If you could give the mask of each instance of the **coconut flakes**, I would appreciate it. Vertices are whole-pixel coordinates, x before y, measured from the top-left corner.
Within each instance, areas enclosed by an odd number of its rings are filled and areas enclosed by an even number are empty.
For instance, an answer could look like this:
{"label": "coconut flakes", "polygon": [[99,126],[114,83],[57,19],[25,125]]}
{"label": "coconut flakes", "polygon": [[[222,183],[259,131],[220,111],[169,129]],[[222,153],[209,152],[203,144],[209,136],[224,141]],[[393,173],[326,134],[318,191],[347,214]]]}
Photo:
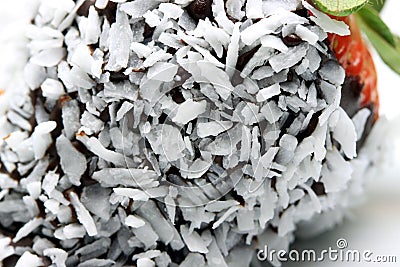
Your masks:
{"label": "coconut flakes", "polygon": [[186,226],[182,225],[180,229],[181,230],[181,234],[184,241],[188,248],[191,252],[208,253],[208,251],[209,251],[205,242],[200,235],[196,232],[195,231],[191,232],[189,230]]}
{"label": "coconut flakes", "polygon": [[263,5],[263,1],[261,0],[248,0],[246,4],[246,13],[247,17],[252,19],[256,19],[264,17],[262,5]]}
{"label": "coconut flakes", "polygon": [[[116,19],[116,23],[112,24],[110,29],[109,36],[109,45],[108,43],[110,54],[108,63],[105,69],[113,71],[118,71],[122,68],[127,67],[129,56],[130,46],[133,40],[132,37],[133,34],[131,29],[127,15],[122,12],[121,11],[125,11],[124,7],[129,4],[137,4],[138,2],[147,2],[141,0],[130,3],[126,3],[121,5],[120,11],[117,11]],[[153,1],[146,1],[151,2]]]}
{"label": "coconut flakes", "polygon": [[35,127],[34,131],[32,134],[32,141],[35,158],[36,159],[40,159],[45,155],[46,151],[50,145],[51,145],[52,141],[50,133],[55,129],[57,125],[56,122],[52,121],[46,121],[48,122],[43,122]]}
{"label": "coconut flakes", "polygon": [[199,137],[203,138],[209,136],[216,136],[221,133],[228,130],[233,126],[233,122],[223,121],[211,121],[213,122],[203,123],[199,123],[197,126],[197,133]]}
{"label": "coconut flakes", "polygon": [[90,135],[94,133],[99,133],[104,127],[104,122],[99,119],[89,112],[88,111],[84,111],[84,112],[81,116],[80,122],[82,126],[81,129],[81,130]]}
{"label": "coconut flakes", "polygon": [[145,221],[140,218],[140,217],[132,215],[129,215],[129,216],[125,218],[125,224],[130,227],[134,228],[138,228],[144,225],[145,223]]}
{"label": "coconut flakes", "polygon": [[97,155],[101,158],[105,160],[113,163],[119,166],[123,166],[128,165],[126,164],[130,162],[122,154],[106,149],[97,138],[93,137],[84,136],[78,135],[77,139],[84,143],[85,146],[92,152]]}
{"label": "coconut flakes", "polygon": [[183,9],[178,5],[170,3],[161,3],[159,6],[158,10],[165,14],[163,15],[168,18],[177,19],[183,14]]}
{"label": "coconut flakes", "polygon": [[147,75],[148,79],[153,79],[161,81],[168,82],[172,81],[178,70],[178,65],[163,62],[159,62],[154,64],[151,68],[149,68]]}
{"label": "coconut flakes", "polygon": [[271,66],[274,70],[275,72],[279,72],[283,70],[291,67],[298,63],[306,54],[308,49],[308,45],[303,44],[295,47],[289,48],[289,49],[286,54],[281,53],[277,55],[272,57],[269,62],[270,62]]}
{"label": "coconut flakes", "polygon": [[43,223],[43,219],[41,218],[34,218],[28,222],[22,227],[19,230],[16,234],[13,240],[13,242],[17,242],[31,233]]}
{"label": "coconut flakes", "polygon": [[263,89],[262,89],[258,92],[256,97],[258,102],[263,102],[269,99],[274,96],[279,94],[281,92],[279,84],[275,84],[271,86]]}
{"label": "coconut flakes", "polygon": [[72,143],[63,135],[61,135],[57,138],[56,145],[57,151],[60,158],[60,163],[63,170],[66,175],[71,182],[76,185],[81,185],[80,179],[83,174],[86,170],[87,167],[86,162],[86,157],[73,147]]}
{"label": "coconut flakes", "polygon": [[15,266],[16,267],[23,267],[27,266],[36,267],[43,266],[43,261],[39,256],[35,255],[28,251],[25,251],[22,255],[18,260]]}
{"label": "coconut flakes", "polygon": [[143,192],[142,190],[131,188],[114,188],[113,190],[117,195],[127,197],[135,201],[135,200],[146,201],[150,198],[149,197],[146,192]]}
{"label": "coconut flakes", "polygon": [[48,49],[45,49],[33,56],[30,60],[32,63],[43,67],[51,67],[55,66],[64,58],[65,54],[66,53],[64,48],[52,48]]}
{"label": "coconut flakes", "polygon": [[371,114],[371,110],[370,110],[366,108],[362,109],[355,114],[352,119],[354,125],[357,133],[357,140],[360,140],[364,132],[367,121]]}
{"label": "coconut flakes", "polygon": [[137,1],[125,3],[121,4],[120,10],[126,13],[132,17],[133,18],[138,18],[144,15],[148,10],[152,10],[153,9],[158,5],[160,1],[154,0],[137,0]]}
{"label": "coconut flakes", "polygon": [[86,231],[89,236],[94,236],[98,233],[93,219],[88,211],[85,207],[80,201],[78,197],[74,192],[70,192],[69,196],[70,196],[71,203],[73,206],[76,212],[79,221],[84,227]]}
{"label": "coconut flakes", "polygon": [[141,169],[137,169],[129,168],[131,169],[119,168],[103,168],[102,170],[98,171],[93,174],[93,178],[101,183],[105,187],[113,187],[119,185],[138,187],[143,187],[148,188],[157,186],[159,183],[156,181],[157,175],[154,171]]}
{"label": "coconut flakes", "polygon": [[72,139],[78,131],[81,126],[80,121],[80,111],[77,100],[71,100],[63,103],[62,110],[62,116],[65,135],[68,139]]}
{"label": "coconut flakes", "polygon": [[155,265],[154,261],[150,260],[152,259],[144,258],[142,258],[137,260],[137,266],[140,267],[154,267]]}
{"label": "coconut flakes", "polygon": [[48,248],[43,251],[44,256],[50,257],[51,260],[53,264],[55,264],[56,267],[66,267],[66,262],[68,255],[69,254],[65,251],[61,249],[57,248]]}
{"label": "coconut flakes", "polygon": [[342,108],[340,108],[339,107],[340,117],[333,133],[333,138],[339,142],[345,154],[348,158],[354,158],[356,155],[356,148],[357,134],[355,130],[355,127],[351,119],[350,119]]}
{"label": "coconut flakes", "polygon": [[171,119],[175,122],[181,124],[186,124],[190,121],[196,118],[200,115],[204,113],[206,110],[206,101],[202,101],[196,102],[190,99],[183,102],[185,103],[180,104],[177,110],[176,115]]}
{"label": "coconut flakes", "polygon": [[[56,4],[42,3],[28,32],[30,61],[25,69],[26,82],[32,90],[43,87],[29,96],[25,93],[17,95],[2,111],[6,115],[0,119],[2,168],[8,172],[16,171],[22,177],[18,183],[6,175],[0,181],[0,213],[12,214],[3,220],[8,224],[17,221],[27,222],[23,232],[35,231],[30,222],[38,218],[51,223],[57,218],[59,227],[51,230],[47,222],[39,225],[43,234],[62,240],[58,249],[47,252],[54,265],[109,266],[123,253],[139,266],[165,266],[177,264],[169,252],[154,250],[157,245],[168,246],[174,251],[191,251],[180,264],[184,266],[202,265],[247,266],[253,252],[241,243],[250,243],[255,236],[275,248],[288,246],[299,220],[305,223],[330,209],[332,204],[319,201],[337,194],[345,207],[350,178],[357,183],[357,173],[351,171],[365,168],[371,162],[366,159],[358,164],[347,156],[355,156],[353,149],[364,128],[368,112],[358,112],[352,121],[340,108],[340,88],[344,78],[344,70],[331,58],[329,48],[325,43],[326,33],[319,25],[310,26],[313,19],[318,23],[324,20],[314,13],[310,19],[290,11],[300,7],[299,1],[217,0],[212,5],[213,18],[196,20],[191,17],[191,1],[123,0],[72,1],[66,0]],[[62,127],[60,137],[54,137],[61,164],[55,166],[50,153],[53,135],[59,133],[58,127]],[[35,239],[32,250],[40,256],[54,245]],[[304,40],[300,45],[286,46],[280,37],[295,34]],[[326,196],[319,196],[311,187],[313,180],[324,184]],[[79,197],[68,189],[80,184],[80,177],[84,172],[85,182]],[[75,138],[87,148],[87,153],[79,154]],[[52,108],[56,101],[66,93],[57,109],[61,108],[61,116]],[[277,234],[269,230],[259,236],[260,231],[272,226],[278,229]],[[44,217],[39,211],[37,202],[42,202],[45,208]],[[232,199],[232,189],[244,203]],[[85,238],[89,234],[102,236],[96,240]],[[66,261],[66,252],[72,247],[76,248]],[[73,223],[73,208],[78,215],[78,223]],[[61,126],[49,121],[62,118]],[[97,259],[106,252],[110,260]],[[29,124],[33,115],[38,126]],[[341,151],[335,148],[334,141],[339,142]],[[16,194],[21,190],[28,193],[23,196]],[[156,199],[164,200],[165,204],[155,203]],[[70,196],[72,205],[63,195]],[[224,195],[226,200],[215,200]],[[44,104],[41,95],[47,98]]]}
{"label": "coconut flakes", "polygon": [[313,7],[308,3],[306,1],[302,1],[303,6],[312,12],[313,16],[311,16],[311,20],[312,20],[326,32],[330,33],[334,33],[339,35],[341,36],[350,35],[350,31],[348,25],[342,21],[335,20],[330,18],[329,16]]}

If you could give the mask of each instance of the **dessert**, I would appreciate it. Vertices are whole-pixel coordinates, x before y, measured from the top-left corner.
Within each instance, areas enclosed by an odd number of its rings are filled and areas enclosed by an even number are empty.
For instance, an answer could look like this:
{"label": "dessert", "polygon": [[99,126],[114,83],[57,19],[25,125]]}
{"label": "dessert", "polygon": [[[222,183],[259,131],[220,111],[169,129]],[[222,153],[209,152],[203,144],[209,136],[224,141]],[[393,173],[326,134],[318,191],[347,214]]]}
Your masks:
{"label": "dessert", "polygon": [[[27,33],[30,57],[23,72],[27,90],[6,95],[9,105],[0,116],[0,261],[5,266],[171,266],[248,266],[258,248],[267,244],[274,249],[287,248],[293,240],[296,229],[312,233],[330,227],[342,219],[343,213],[362,192],[363,175],[374,160],[373,156],[356,157],[378,116],[375,74],[366,50],[361,50],[365,65],[346,64],[341,46],[358,50],[341,39],[356,38],[359,46],[364,47],[355,26],[329,17],[306,2],[266,0],[195,0],[75,1],[69,0],[47,1],[42,0]],[[271,262],[278,266],[277,258]]]}

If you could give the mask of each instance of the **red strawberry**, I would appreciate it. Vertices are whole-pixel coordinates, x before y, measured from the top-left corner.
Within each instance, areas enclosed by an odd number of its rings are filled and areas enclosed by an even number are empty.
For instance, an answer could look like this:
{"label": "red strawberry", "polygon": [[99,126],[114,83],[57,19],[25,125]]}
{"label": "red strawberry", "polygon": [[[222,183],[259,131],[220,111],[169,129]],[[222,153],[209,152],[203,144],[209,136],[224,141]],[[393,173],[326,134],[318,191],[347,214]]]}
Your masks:
{"label": "red strawberry", "polygon": [[329,34],[329,38],[331,48],[334,52],[338,60],[344,68],[346,72],[346,76],[351,78],[357,81],[361,87],[361,100],[359,98],[360,108],[373,106],[374,117],[375,121],[379,116],[379,98],[377,88],[377,72],[371,55],[366,44],[362,38],[361,32],[353,15],[345,17],[335,17],[335,19],[341,20],[348,24],[352,35],[346,36],[341,36],[334,34]]}

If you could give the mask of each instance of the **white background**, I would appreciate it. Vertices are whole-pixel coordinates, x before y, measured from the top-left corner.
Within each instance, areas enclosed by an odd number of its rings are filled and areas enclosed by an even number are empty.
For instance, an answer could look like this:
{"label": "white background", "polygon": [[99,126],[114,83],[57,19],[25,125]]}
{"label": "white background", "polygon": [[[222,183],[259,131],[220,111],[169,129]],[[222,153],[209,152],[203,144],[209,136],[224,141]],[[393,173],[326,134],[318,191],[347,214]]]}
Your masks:
{"label": "white background", "polygon": [[[400,128],[400,77],[385,66],[375,53],[379,79],[379,88],[381,99],[381,114],[389,119],[391,126],[389,132],[381,138],[391,138],[393,142],[393,148],[397,154],[392,161],[382,167],[380,174],[373,178],[368,183],[367,201],[364,205],[355,210],[353,218],[335,229],[312,240],[301,241],[294,246],[301,248],[313,248],[320,250],[332,246],[334,249],[337,238],[344,238],[348,241],[349,249],[367,249],[372,251],[377,255],[398,255],[398,264],[385,264],[371,263],[367,264],[343,263],[303,263],[287,264],[283,266],[338,266],[342,267],[357,266],[369,266],[373,267],[384,266],[400,266],[400,148],[399,144]],[[29,10],[33,7],[35,0],[0,0],[0,89],[6,89],[13,90],[18,84],[9,84],[10,78],[21,71],[20,64],[26,56],[18,46],[12,40],[23,37],[23,29],[21,21],[29,20]],[[387,0],[387,4],[382,13],[383,18],[395,33],[400,35],[400,0]]]}

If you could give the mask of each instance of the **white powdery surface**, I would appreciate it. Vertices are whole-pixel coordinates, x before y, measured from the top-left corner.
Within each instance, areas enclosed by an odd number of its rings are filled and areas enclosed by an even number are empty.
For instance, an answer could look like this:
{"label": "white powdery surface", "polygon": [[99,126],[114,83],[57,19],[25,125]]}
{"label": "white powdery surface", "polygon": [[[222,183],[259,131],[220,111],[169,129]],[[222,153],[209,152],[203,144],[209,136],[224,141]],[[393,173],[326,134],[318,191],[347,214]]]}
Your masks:
{"label": "white powdery surface", "polygon": [[[32,24],[27,27],[26,40],[18,39],[21,54],[18,66],[8,63],[11,70],[0,70],[4,77],[17,68],[18,77],[7,81],[7,92],[0,91],[0,224],[5,230],[17,222],[22,225],[10,239],[0,232],[0,262],[12,255],[18,256],[17,266],[42,266],[44,256],[56,267],[73,266],[107,266],[131,264],[138,266],[248,266],[257,246],[268,244],[270,249],[287,249],[300,225],[302,234],[316,233],[332,226],[342,218],[344,210],[354,205],[362,192],[364,176],[384,148],[376,141],[388,125],[379,120],[364,148],[356,151],[356,142],[361,139],[372,112],[364,108],[350,118],[340,106],[341,88],[346,75],[324,43],[328,32],[347,34],[348,28],[303,3],[315,16],[303,17],[291,11],[302,6],[299,0],[250,0],[215,1],[212,7],[213,19],[195,19],[188,11],[189,0],[142,0],[52,1],[38,0],[39,5]],[[297,45],[286,45],[283,38],[294,33],[303,41]],[[32,242],[32,247],[21,247],[17,242],[25,239]],[[279,260],[273,259],[272,264],[279,265]]]}

